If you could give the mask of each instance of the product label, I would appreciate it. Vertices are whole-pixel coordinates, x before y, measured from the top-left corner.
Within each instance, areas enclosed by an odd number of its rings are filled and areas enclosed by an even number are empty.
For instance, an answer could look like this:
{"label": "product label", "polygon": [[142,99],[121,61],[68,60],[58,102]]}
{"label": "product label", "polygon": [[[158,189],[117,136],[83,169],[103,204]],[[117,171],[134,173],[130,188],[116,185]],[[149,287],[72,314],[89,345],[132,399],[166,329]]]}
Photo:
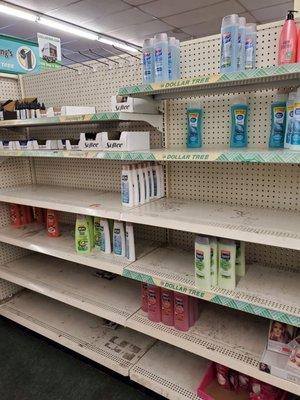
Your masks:
{"label": "product label", "polygon": [[230,31],[226,32],[223,32],[221,38],[222,36],[221,47],[221,68],[230,67],[232,63],[232,35]]}
{"label": "product label", "polygon": [[152,171],[153,177],[154,193],[154,197],[158,196],[157,195],[157,176],[156,171],[154,168]]}
{"label": "product label", "polygon": [[291,136],[293,132],[293,127],[294,123],[293,119],[294,109],[294,105],[289,105],[287,108],[287,113],[286,132],[286,143],[289,144],[291,143]]}
{"label": "product label", "polygon": [[125,257],[128,258],[129,258],[129,244],[128,237],[128,233],[126,230],[125,235]]}
{"label": "product label", "polygon": [[144,75],[145,80],[149,80],[151,78],[152,74],[152,56],[151,52],[147,51],[144,51],[143,54]]}
{"label": "product label", "polygon": [[295,102],[294,106],[293,121],[293,129],[291,137],[291,145],[300,145],[300,102]]}
{"label": "product label", "polygon": [[205,267],[204,258],[204,252],[201,250],[196,250],[195,255],[195,265],[197,278],[201,279],[205,279],[205,275],[204,271]]}
{"label": "product label", "polygon": [[246,109],[238,109],[234,110],[234,123],[235,121],[233,140],[234,144],[242,146],[242,145],[246,145]]}
{"label": "product label", "polygon": [[245,42],[245,69],[251,69],[255,68],[254,48],[254,43],[251,37],[246,37]]}
{"label": "product label", "polygon": [[293,40],[286,40],[285,42],[284,40],[280,48],[280,52],[284,53],[283,54],[284,62],[291,63],[294,58],[294,55],[293,48],[295,48]]}
{"label": "product label", "polygon": [[121,185],[121,193],[122,203],[129,204],[129,188],[128,175],[124,175],[122,176]]}
{"label": "product label", "polygon": [[198,141],[199,140],[198,135],[198,125],[200,117],[199,113],[192,112],[188,112],[188,128],[189,142],[192,143],[196,144]]}
{"label": "product label", "polygon": [[104,227],[102,226],[99,227],[100,235],[100,250],[104,252],[105,252],[105,242]]}
{"label": "product label", "polygon": [[272,140],[273,138],[273,143],[275,146],[282,147],[283,143],[284,143],[285,125],[285,118],[286,108],[281,106],[275,106],[273,109],[273,135]]}
{"label": "product label", "polygon": [[226,250],[221,250],[220,255],[220,263],[221,275],[222,277],[227,279],[231,277],[231,255],[230,251]]}
{"label": "product label", "polygon": [[158,77],[162,76],[163,70],[163,49],[160,47],[156,48],[155,49],[155,72]]}

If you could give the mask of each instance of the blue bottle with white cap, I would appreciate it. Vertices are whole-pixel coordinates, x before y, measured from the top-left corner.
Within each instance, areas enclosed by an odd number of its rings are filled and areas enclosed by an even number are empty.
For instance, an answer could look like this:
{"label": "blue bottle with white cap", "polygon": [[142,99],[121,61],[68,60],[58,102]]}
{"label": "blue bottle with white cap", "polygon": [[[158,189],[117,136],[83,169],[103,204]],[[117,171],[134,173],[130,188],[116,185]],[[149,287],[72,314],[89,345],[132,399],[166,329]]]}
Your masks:
{"label": "blue bottle with white cap", "polygon": [[169,79],[168,58],[168,38],[166,33],[160,33],[155,36],[154,41],[154,57],[155,77],[155,82],[167,81]]}

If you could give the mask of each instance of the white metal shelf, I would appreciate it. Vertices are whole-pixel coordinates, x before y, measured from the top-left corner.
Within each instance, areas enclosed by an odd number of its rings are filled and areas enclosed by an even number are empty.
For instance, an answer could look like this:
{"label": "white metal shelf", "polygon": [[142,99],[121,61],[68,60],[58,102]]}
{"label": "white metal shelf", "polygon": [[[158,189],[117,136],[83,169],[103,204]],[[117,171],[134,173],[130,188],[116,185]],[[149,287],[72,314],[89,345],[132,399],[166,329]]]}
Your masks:
{"label": "white metal shelf", "polygon": [[274,210],[265,208],[260,208],[204,203],[197,201],[164,198],[150,202],[144,205],[131,208],[122,207],[119,192],[109,193],[55,186],[35,185],[29,185],[7,189],[0,190],[0,201],[27,205],[95,216],[172,229],[215,236],[275,246],[291,249],[300,250],[300,216],[299,212]]}
{"label": "white metal shelf", "polygon": [[300,327],[299,285],[300,281],[300,271],[295,269],[279,267],[269,267],[256,264],[248,265],[246,275],[240,279],[235,290],[227,290],[215,287],[207,291],[200,290],[195,287],[193,250],[188,251],[177,248],[167,246],[160,247],[124,268],[123,275],[129,278],[150,283],[194,296],[215,303],[286,323]]}
{"label": "white metal shelf", "polygon": [[[15,228],[10,226],[0,228],[0,241],[9,244],[27,249],[84,265],[94,268],[111,272],[121,275],[125,266],[129,265],[133,261],[129,261],[124,257],[119,257],[112,254],[105,254],[99,251],[95,250],[88,254],[80,254],[75,251],[74,229],[67,225],[61,225],[61,236],[54,238],[49,238],[43,226],[32,224],[31,225],[23,226],[19,228]],[[137,258],[141,257],[160,245],[154,242],[143,240],[136,238],[136,254]]]}
{"label": "white metal shelf", "polygon": [[205,373],[209,361],[177,348],[161,342],[157,342],[138,362],[130,371],[130,378],[135,381],[143,385],[168,399],[177,400],[200,400],[196,393],[201,379]]}
{"label": "white metal shelf", "polygon": [[263,372],[258,369],[258,365],[263,351],[266,345],[268,335],[269,321],[231,310],[233,311],[224,313],[222,308],[208,303],[201,303],[206,305],[202,309],[198,322],[187,332],[181,332],[172,327],[150,321],[145,313],[140,310],[127,321],[127,326],[145,334],[150,335],[160,340],[215,362],[220,363],[245,374],[288,391],[295,394],[300,395],[300,386],[294,383]]}
{"label": "white metal shelf", "polygon": [[89,268],[55,258],[38,254],[34,254],[29,256],[18,259],[0,267],[0,278],[4,279],[31,290],[55,299],[98,316],[122,325],[126,325],[126,320],[140,308],[140,283],[118,276],[110,280],[102,278],[94,269]]}
{"label": "white metal shelf", "polygon": [[151,338],[123,327],[118,327],[116,331],[105,327],[103,319],[44,296],[28,291],[23,291],[18,295],[11,299],[7,302],[0,305],[0,315],[8,318],[96,362],[103,365],[124,376],[128,376],[130,369],[147,350],[154,344],[154,340]]}
{"label": "white metal shelf", "polygon": [[232,149],[214,146],[215,147],[205,147],[198,150],[196,149],[178,148],[170,149],[154,149],[142,151],[104,151],[86,150],[82,151],[78,150],[8,150],[10,149],[0,150],[0,157],[12,157],[63,158],[117,160],[126,161],[164,161],[187,162],[222,162],[249,163],[296,164],[300,163],[300,152],[283,149],[275,150],[263,148]]}

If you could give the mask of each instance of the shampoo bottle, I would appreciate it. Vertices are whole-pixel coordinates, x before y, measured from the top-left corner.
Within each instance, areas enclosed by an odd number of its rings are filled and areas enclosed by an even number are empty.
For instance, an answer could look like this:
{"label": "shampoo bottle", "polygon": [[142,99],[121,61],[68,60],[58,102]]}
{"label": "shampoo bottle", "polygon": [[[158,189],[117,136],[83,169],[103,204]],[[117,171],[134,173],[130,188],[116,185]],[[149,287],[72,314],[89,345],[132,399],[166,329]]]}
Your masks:
{"label": "shampoo bottle", "polygon": [[131,166],[126,164],[122,166],[121,183],[121,198],[122,204],[123,206],[132,207],[134,204],[134,191],[133,186],[132,171]]}
{"label": "shampoo bottle", "polygon": [[147,163],[142,163],[142,170],[144,186],[145,194],[145,202],[149,202],[150,200],[150,192],[149,188],[150,186],[149,181],[149,177],[148,172]]}
{"label": "shampoo bottle", "polygon": [[87,217],[83,215],[77,215],[76,217],[75,232],[75,248],[78,253],[90,253],[92,248],[91,243],[90,230],[89,226],[89,222]]}
{"label": "shampoo bottle", "polygon": [[247,101],[245,96],[234,96],[232,101],[231,110],[231,128],[230,143],[230,147],[241,148],[247,147],[248,143],[247,125],[248,121],[248,110]]}
{"label": "shampoo bottle", "polygon": [[198,107],[189,106],[187,110],[187,147],[190,148],[198,148],[202,147],[202,109]]}
{"label": "shampoo bottle", "polygon": [[279,65],[286,64],[295,63],[297,55],[297,44],[298,34],[297,27],[294,20],[294,10],[289,10],[287,15],[286,20],[281,30],[280,35],[279,42],[278,63]]}
{"label": "shampoo bottle", "polygon": [[154,198],[154,183],[153,172],[152,167],[150,162],[147,163],[147,168],[149,183],[149,196],[150,200]]}
{"label": "shampoo bottle", "polygon": [[227,289],[231,290],[235,289],[236,285],[236,245],[234,241],[226,239],[222,239],[219,243],[218,249],[219,267],[218,282],[218,286],[223,289]]}
{"label": "shampoo bottle", "polygon": [[100,250],[105,253],[107,254],[111,253],[111,237],[110,233],[109,222],[105,219],[101,219],[100,222]]}
{"label": "shampoo bottle", "polygon": [[237,71],[243,71],[245,68],[245,46],[246,26],[246,18],[244,17],[239,17],[238,39],[237,56]]}
{"label": "shampoo bottle", "polygon": [[168,76],[169,80],[176,80],[177,78],[177,42],[175,37],[169,37],[168,40]]}
{"label": "shampoo bottle", "polygon": [[286,96],[278,94],[276,101],[272,103],[271,110],[271,128],[269,140],[269,148],[284,148],[284,142],[286,119]]}
{"label": "shampoo bottle", "polygon": [[114,221],[113,234],[113,251],[116,256],[120,256],[125,257],[125,234],[123,222],[119,221]]}
{"label": "shampoo bottle", "polygon": [[88,222],[88,226],[90,234],[90,241],[91,249],[93,249],[95,245],[94,236],[94,220],[92,216],[86,216],[87,222]]}
{"label": "shampoo bottle", "polygon": [[195,241],[195,287],[202,289],[210,289],[211,285],[211,248],[209,238],[201,236],[196,236]]}
{"label": "shampoo bottle", "polygon": [[153,38],[149,38],[151,39],[145,39],[143,45],[142,51],[143,63],[143,83],[147,84],[148,83],[153,83],[154,81],[154,55]]}
{"label": "shampoo bottle", "polygon": [[182,331],[188,331],[189,327],[190,327],[189,320],[189,298],[190,297],[185,294],[174,292],[174,327],[179,330]]}
{"label": "shampoo bottle", "polygon": [[255,68],[256,56],[256,50],[257,32],[257,28],[255,23],[248,23],[246,24],[245,35],[245,68],[246,70],[253,69]]}
{"label": "shampoo bottle", "polygon": [[166,33],[160,33],[155,36],[154,41],[154,55],[155,77],[155,82],[167,81],[168,79],[168,38]]}
{"label": "shampoo bottle", "polygon": [[148,312],[148,284],[143,282],[141,284],[141,307],[144,312]]}
{"label": "shampoo bottle", "polygon": [[47,224],[47,233],[49,237],[56,237],[60,236],[60,231],[59,227],[58,218],[56,211],[47,209],[47,214],[46,218]]}
{"label": "shampoo bottle", "polygon": [[153,285],[148,284],[148,319],[154,322],[161,322],[161,302],[160,287]]}
{"label": "shampoo bottle", "polygon": [[300,86],[297,90],[295,99],[294,103],[293,122],[293,131],[291,136],[291,140],[290,149],[293,150],[300,150]]}
{"label": "shampoo bottle", "polygon": [[145,193],[145,183],[143,171],[142,164],[138,164],[137,167],[137,173],[139,192],[139,204],[144,204],[146,200]]}
{"label": "shampoo bottle", "polygon": [[221,29],[221,53],[220,68],[222,73],[235,72],[237,71],[237,58],[238,40],[239,18],[237,14],[234,14],[223,17]]}
{"label": "shampoo bottle", "polygon": [[135,163],[132,167],[132,174],[133,192],[133,202],[135,206],[139,205],[140,203],[140,192],[138,174],[138,168],[136,164]]}
{"label": "shampoo bottle", "polygon": [[136,260],[135,250],[134,231],[133,224],[128,222],[126,222],[125,229],[125,255],[128,260],[133,262],[134,261]]}
{"label": "shampoo bottle", "polygon": [[161,322],[166,325],[169,326],[173,326],[174,324],[174,292],[170,290],[163,288],[161,290]]}
{"label": "shampoo bottle", "polygon": [[291,138],[293,131],[293,125],[294,127],[293,121],[294,105],[296,97],[296,92],[290,92],[288,98],[288,100],[286,104],[286,125],[284,143],[284,148],[290,148],[291,142]]}
{"label": "shampoo bottle", "polygon": [[101,249],[101,236],[100,221],[100,217],[94,217],[94,233],[93,231],[94,239],[94,243],[95,249],[100,251]]}
{"label": "shampoo bottle", "polygon": [[218,276],[218,242],[217,238],[213,237],[210,237],[209,240],[211,252],[210,264],[211,270],[211,285],[213,286],[217,286]]}

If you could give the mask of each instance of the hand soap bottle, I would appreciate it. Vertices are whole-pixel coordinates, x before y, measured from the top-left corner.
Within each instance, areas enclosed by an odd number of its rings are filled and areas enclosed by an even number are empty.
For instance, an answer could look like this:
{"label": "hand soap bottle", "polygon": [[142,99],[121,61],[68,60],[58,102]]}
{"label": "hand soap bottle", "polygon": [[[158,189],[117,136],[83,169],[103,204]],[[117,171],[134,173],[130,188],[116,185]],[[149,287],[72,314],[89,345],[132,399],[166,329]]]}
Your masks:
{"label": "hand soap bottle", "polygon": [[245,96],[237,96],[233,98],[231,108],[231,128],[230,147],[239,148],[243,148],[247,147],[248,143],[247,125],[248,121],[248,108],[247,101]]}
{"label": "hand soap bottle", "polygon": [[289,10],[284,24],[280,33],[279,44],[278,63],[279,65],[286,64],[295,63],[296,61],[297,45],[298,33],[296,24],[294,20],[294,10]]}

